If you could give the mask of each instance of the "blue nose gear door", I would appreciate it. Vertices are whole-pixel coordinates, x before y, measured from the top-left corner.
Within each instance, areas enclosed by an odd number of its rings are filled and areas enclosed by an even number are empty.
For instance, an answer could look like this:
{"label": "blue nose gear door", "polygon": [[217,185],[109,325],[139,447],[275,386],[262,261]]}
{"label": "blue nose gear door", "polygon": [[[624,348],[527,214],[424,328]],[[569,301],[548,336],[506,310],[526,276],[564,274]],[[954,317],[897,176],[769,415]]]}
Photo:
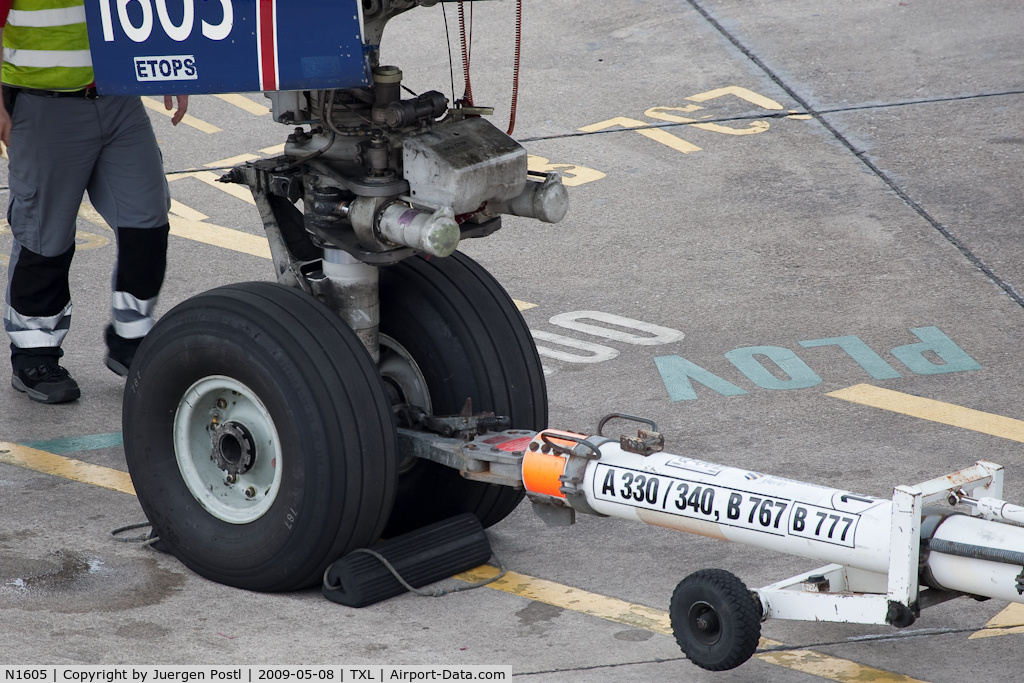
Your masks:
{"label": "blue nose gear door", "polygon": [[369,71],[363,43],[363,26],[360,0],[85,0],[90,46],[97,87],[100,94],[185,94],[365,87],[369,82]]}

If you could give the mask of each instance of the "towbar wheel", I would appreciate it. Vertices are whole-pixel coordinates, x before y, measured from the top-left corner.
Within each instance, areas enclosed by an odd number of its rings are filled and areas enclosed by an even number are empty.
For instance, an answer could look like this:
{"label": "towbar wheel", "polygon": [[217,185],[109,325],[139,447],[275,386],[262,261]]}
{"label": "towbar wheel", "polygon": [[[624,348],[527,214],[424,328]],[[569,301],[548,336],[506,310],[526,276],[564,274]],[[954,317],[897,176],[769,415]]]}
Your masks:
{"label": "towbar wheel", "polygon": [[720,569],[704,569],[690,575],[678,584],[672,598],[669,612],[674,635],[684,654],[696,665],[709,671],[721,671],[735,668],[749,660],[756,650],[760,637],[761,604],[736,575]]}

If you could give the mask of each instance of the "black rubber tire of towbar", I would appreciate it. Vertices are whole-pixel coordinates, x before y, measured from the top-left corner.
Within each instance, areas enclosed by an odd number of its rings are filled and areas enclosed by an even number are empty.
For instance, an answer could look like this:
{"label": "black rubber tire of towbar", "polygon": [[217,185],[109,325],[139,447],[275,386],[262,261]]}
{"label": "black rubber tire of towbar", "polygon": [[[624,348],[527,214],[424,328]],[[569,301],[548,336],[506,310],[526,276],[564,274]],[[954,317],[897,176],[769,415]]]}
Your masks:
{"label": "black rubber tire of towbar", "polygon": [[680,582],[673,594],[669,612],[674,635],[684,654],[696,665],[709,671],[722,671],[736,668],[750,659],[756,650],[760,637],[761,603],[739,578],[727,571],[719,569],[704,569],[689,575]]}

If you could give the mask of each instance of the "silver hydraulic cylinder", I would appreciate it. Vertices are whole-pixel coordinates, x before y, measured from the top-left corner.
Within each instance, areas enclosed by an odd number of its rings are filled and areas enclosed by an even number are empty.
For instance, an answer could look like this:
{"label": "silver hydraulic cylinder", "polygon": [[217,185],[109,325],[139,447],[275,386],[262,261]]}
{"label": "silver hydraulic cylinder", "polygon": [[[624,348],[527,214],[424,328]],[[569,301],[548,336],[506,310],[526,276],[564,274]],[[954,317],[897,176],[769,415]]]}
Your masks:
{"label": "silver hydraulic cylinder", "polygon": [[528,181],[520,194],[508,200],[488,203],[487,210],[489,214],[505,214],[532,218],[549,223],[558,223],[566,216],[569,206],[569,198],[567,190],[561,181],[560,173],[547,174],[543,181]]}
{"label": "silver hydraulic cylinder", "polygon": [[347,217],[356,233],[367,244],[388,243],[410,247],[438,257],[447,257],[457,249],[461,235],[460,227],[450,207],[442,207],[432,211],[414,208],[400,201],[390,203],[380,209],[381,202],[377,198],[357,197],[347,208]]}
{"label": "silver hydraulic cylinder", "polygon": [[375,362],[379,360],[379,303],[378,268],[364,263],[344,251],[335,249],[324,249],[322,279],[311,281],[317,294],[359,337]]}

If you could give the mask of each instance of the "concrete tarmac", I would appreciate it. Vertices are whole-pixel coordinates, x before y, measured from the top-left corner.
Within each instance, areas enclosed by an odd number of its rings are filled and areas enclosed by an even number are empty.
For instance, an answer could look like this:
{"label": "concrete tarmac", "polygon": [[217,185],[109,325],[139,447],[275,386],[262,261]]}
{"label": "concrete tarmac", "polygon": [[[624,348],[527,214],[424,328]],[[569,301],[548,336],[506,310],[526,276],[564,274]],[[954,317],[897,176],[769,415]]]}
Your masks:
{"label": "concrete tarmac", "polygon": [[[986,460],[1005,466],[1007,500],[1024,502],[1024,456],[1019,445],[1024,364],[1017,344],[1024,321],[1024,246],[1019,239],[1024,138],[1018,114],[1024,104],[1023,5],[1009,0],[772,0],[631,0],[615,2],[525,2],[520,93],[515,132],[538,169],[560,169],[570,187],[570,215],[554,227],[512,217],[497,234],[462,245],[521,303],[546,367],[551,426],[590,433],[605,413],[624,412],[656,420],[671,453],[877,496]],[[72,467],[56,474],[0,462],[0,664],[502,664],[523,681],[719,680],[736,681],[876,680],[897,681],[1018,680],[1024,608],[961,598],[927,610],[911,628],[767,620],[761,634],[774,643],[735,671],[716,675],[694,667],[656,623],[623,616],[648,608],[663,616],[677,582],[705,566],[730,570],[752,588],[817,567],[815,562],[623,521],[582,516],[573,528],[545,527],[526,503],[488,532],[493,548],[519,583],[432,599],[406,595],[358,611],[329,603],[316,590],[270,595],[236,590],[199,578],[169,556],[109,538],[113,528],[145,520],[134,496],[81,481]],[[175,205],[170,263],[159,312],[213,286],[274,277],[269,262],[255,247],[262,230],[254,205],[211,180],[241,155],[272,156],[290,129],[271,120],[262,95],[194,97],[188,122],[175,128],[153,108]],[[64,360],[84,392],[75,404],[42,407],[12,389],[0,390],[0,442],[125,472],[120,442],[122,381],[102,365],[114,234],[84,206],[72,278],[75,313]],[[384,33],[383,61],[400,65],[412,91],[461,89],[460,57],[450,77],[442,5],[397,17]],[[515,4],[507,0],[474,5],[472,81],[476,104],[495,106],[494,124],[508,125]],[[944,403],[948,420],[925,419],[829,394],[863,384],[895,392],[910,413],[916,396]],[[986,433],[957,425],[964,408],[1008,419]],[[446,13],[455,51],[458,17],[450,4]],[[683,338],[657,344],[658,330],[683,332]],[[0,254],[9,252],[10,232],[0,226]],[[583,595],[601,608],[580,608]]]}

